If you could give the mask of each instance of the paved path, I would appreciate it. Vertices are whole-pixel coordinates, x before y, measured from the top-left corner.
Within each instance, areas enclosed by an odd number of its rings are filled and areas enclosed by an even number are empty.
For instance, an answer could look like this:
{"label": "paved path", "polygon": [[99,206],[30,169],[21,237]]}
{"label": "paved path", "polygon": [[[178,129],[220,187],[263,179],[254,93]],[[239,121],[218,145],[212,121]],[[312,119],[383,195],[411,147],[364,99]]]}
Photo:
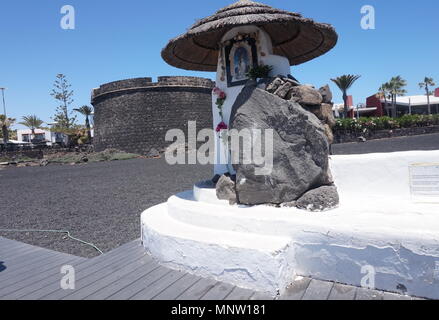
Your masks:
{"label": "paved path", "polygon": [[424,135],[404,137],[400,137],[377,140],[371,140],[364,143],[356,143],[336,144],[332,147],[334,155],[362,154],[373,153],[398,152],[420,150],[439,150],[439,134],[430,134],[428,135]]}
{"label": "paved path", "polygon": [[[81,258],[5,239],[0,237],[0,300],[268,300],[273,298],[256,292],[213,280],[207,279],[176,271],[161,266],[148,256],[138,240],[126,244],[108,253],[92,259]],[[279,300],[413,300],[410,297],[327,282],[306,278],[294,283]],[[61,268],[66,265],[75,267],[75,290],[63,290],[60,285],[64,274],[61,273]]]}

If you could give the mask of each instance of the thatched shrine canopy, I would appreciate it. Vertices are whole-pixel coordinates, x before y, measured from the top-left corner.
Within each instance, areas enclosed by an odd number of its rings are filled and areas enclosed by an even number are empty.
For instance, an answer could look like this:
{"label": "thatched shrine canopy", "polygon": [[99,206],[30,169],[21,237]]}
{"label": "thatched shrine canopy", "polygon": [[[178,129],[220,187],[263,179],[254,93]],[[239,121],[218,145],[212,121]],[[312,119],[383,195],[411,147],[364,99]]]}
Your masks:
{"label": "thatched shrine canopy", "polygon": [[221,38],[229,31],[235,27],[253,25],[263,29],[270,37],[272,41],[274,54],[288,58],[290,65],[297,65],[313,59],[324,54],[333,48],[337,42],[338,36],[332,25],[317,22],[303,17],[299,14],[273,8],[267,5],[247,0],[241,0],[220,10],[213,15],[198,21],[184,34],[170,41],[162,52],[163,59],[171,65],[183,69],[201,71],[216,71]]}

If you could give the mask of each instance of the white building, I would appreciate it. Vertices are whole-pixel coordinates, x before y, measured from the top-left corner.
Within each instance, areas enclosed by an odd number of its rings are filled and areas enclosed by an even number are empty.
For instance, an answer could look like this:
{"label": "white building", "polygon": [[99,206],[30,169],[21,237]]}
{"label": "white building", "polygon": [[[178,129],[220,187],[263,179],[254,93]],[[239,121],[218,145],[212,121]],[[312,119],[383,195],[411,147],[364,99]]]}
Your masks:
{"label": "white building", "polygon": [[[400,96],[396,98],[396,102],[398,113],[409,114],[428,114],[428,97],[425,95],[415,95],[413,96]],[[431,114],[439,114],[439,97],[431,95],[429,98],[431,110]],[[391,108],[391,101],[387,101],[388,105],[387,108]],[[384,104],[386,102],[383,100],[380,101]]]}
{"label": "white building", "polygon": [[58,143],[63,144],[68,144],[68,136],[62,133],[57,133],[49,131],[50,130],[35,129],[35,135],[32,134],[32,130],[28,129],[24,130],[17,130],[17,140],[21,143],[29,143],[32,141],[37,142],[41,142],[41,143],[45,142],[49,145]]}

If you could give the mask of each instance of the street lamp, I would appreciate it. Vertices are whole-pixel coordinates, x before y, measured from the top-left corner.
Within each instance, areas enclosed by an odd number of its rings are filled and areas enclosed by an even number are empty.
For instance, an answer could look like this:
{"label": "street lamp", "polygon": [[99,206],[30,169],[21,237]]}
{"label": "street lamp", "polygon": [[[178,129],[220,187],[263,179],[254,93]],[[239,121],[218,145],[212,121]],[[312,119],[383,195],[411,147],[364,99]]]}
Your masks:
{"label": "street lamp", "polygon": [[7,88],[1,88],[0,86],[0,91],[1,89],[2,93],[3,109],[5,118],[2,126],[3,138],[4,145],[6,146],[9,140],[8,133],[8,129],[6,124],[7,120],[6,109],[5,99],[4,92],[6,89]]}

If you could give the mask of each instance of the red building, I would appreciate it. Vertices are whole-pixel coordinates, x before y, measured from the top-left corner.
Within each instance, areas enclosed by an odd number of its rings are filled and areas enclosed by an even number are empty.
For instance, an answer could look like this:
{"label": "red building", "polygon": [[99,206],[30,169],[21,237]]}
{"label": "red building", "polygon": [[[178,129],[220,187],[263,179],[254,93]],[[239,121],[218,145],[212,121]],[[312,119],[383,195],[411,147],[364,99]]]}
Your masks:
{"label": "red building", "polygon": [[[418,95],[416,96],[405,96],[397,97],[396,104],[398,116],[405,114],[428,114],[428,103],[427,96],[423,95]],[[371,116],[381,117],[382,116],[390,115],[391,101],[387,99],[387,108],[390,110],[386,110],[386,104],[384,100],[380,100],[376,95],[372,95],[366,99],[366,105],[367,109],[376,109]],[[439,87],[434,92],[434,96],[430,96],[430,104],[431,112],[435,114],[439,113]]]}
{"label": "red building", "polygon": [[369,108],[376,108],[376,110],[374,111],[372,116],[377,117],[381,117],[385,115],[384,105],[376,95],[375,95],[368,97],[366,100],[366,106]]}

